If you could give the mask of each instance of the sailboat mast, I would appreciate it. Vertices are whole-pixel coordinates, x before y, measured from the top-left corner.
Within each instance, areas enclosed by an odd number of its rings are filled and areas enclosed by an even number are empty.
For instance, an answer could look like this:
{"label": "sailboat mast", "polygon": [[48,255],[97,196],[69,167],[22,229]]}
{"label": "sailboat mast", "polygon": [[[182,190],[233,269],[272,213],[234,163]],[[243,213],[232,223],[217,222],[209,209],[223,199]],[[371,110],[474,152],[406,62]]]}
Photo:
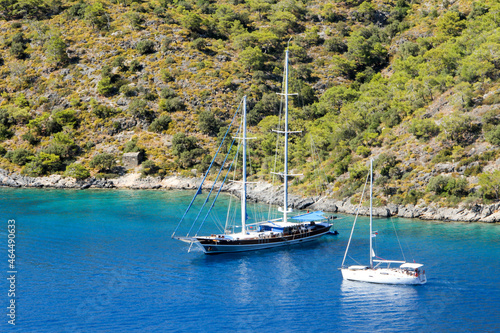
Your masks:
{"label": "sailboat mast", "polygon": [[246,136],[246,113],[247,115],[246,106],[246,95],[243,98],[243,133],[242,137],[243,145],[242,153],[243,157],[242,166],[242,181],[241,204],[241,218],[242,232],[246,232],[246,215],[247,217],[246,210],[246,181],[247,173],[246,168],[247,164],[246,159],[247,155],[246,150],[247,143]]}
{"label": "sailboat mast", "polygon": [[373,239],[372,223],[373,217],[372,219],[373,214],[372,209],[373,187],[373,159],[370,159],[370,231],[369,229],[370,235],[369,237],[370,241],[370,267],[373,268],[373,244],[372,237]]}
{"label": "sailboat mast", "polygon": [[289,52],[287,48],[286,52],[285,65],[285,93],[284,91],[285,99],[285,118],[284,141],[284,175],[283,173],[284,181],[284,190],[283,213],[283,221],[287,222],[288,197],[288,66]]}

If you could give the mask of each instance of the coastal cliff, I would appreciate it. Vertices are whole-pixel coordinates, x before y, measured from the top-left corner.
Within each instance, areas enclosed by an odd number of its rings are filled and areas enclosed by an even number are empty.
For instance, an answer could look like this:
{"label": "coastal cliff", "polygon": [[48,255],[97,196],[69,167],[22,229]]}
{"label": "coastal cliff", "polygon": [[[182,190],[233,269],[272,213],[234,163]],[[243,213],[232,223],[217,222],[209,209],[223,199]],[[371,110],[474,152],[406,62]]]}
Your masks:
{"label": "coastal cliff", "polygon": [[[107,189],[152,189],[175,190],[196,190],[203,179],[199,178],[177,176],[157,177],[149,177],[141,178],[139,173],[132,173],[113,179],[97,179],[93,177],[83,180],[76,180],[70,177],[63,177],[59,175],[54,175],[43,177],[30,177],[0,169],[0,186],[30,188],[84,189],[94,188]],[[392,217],[415,218],[426,220],[496,223],[500,222],[500,202],[488,205],[475,204],[469,207],[461,206],[454,208],[440,207],[432,204],[428,206],[418,205],[404,205],[390,204],[373,208],[373,215],[381,217]],[[303,197],[291,193],[289,197],[289,207],[296,209],[311,209],[334,213],[355,214],[358,206],[351,203],[351,198],[337,200],[323,196]],[[283,187],[262,182],[248,185],[248,199],[252,201],[276,205],[280,205],[283,194]],[[237,182],[224,185],[223,191],[238,196],[240,195],[240,186]],[[360,215],[369,215],[369,207],[360,207]],[[212,186],[212,182],[206,181],[203,188],[207,189]]]}

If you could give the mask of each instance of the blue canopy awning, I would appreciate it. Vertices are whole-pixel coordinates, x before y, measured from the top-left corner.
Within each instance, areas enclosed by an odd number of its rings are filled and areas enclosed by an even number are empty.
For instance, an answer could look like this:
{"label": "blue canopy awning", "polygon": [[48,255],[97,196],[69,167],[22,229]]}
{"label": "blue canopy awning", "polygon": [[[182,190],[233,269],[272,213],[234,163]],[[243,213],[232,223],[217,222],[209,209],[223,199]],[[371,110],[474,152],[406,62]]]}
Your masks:
{"label": "blue canopy awning", "polygon": [[308,213],[292,217],[290,218],[292,219],[301,222],[309,222],[313,221],[322,220],[326,218],[323,214],[325,214],[321,211],[316,211],[314,212]]}

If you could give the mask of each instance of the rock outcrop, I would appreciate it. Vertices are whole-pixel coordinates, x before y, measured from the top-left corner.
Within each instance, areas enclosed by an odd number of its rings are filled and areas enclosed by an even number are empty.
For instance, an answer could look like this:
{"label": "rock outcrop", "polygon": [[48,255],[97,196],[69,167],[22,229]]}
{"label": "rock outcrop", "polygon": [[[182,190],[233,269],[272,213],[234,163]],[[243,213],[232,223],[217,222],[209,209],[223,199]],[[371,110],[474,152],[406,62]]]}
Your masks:
{"label": "rock outcrop", "polygon": [[[53,175],[45,177],[28,177],[0,169],[0,186],[35,188],[62,188],[78,189],[101,188],[107,189],[116,188],[141,189],[196,190],[203,179],[177,176],[157,177],[149,177],[141,178],[139,173],[130,173],[115,179],[97,179],[93,177],[78,181],[72,178],[65,178],[59,175]],[[373,207],[373,216],[386,217],[393,217],[416,218],[429,220],[500,223],[500,202],[489,205],[476,205],[469,207],[448,208],[444,207],[413,205],[403,205],[389,204],[387,206]],[[342,200],[337,200],[325,197],[303,197],[289,193],[289,207],[296,209],[321,210],[333,213],[356,214],[359,206],[352,204],[350,198]],[[247,200],[275,205],[281,205],[283,196],[283,186],[275,186],[262,182],[248,185]],[[240,183],[229,183],[224,185],[223,191],[239,197],[241,188]],[[359,207],[359,215],[369,215],[369,207]],[[206,190],[212,188],[213,182],[206,181],[202,189]]]}

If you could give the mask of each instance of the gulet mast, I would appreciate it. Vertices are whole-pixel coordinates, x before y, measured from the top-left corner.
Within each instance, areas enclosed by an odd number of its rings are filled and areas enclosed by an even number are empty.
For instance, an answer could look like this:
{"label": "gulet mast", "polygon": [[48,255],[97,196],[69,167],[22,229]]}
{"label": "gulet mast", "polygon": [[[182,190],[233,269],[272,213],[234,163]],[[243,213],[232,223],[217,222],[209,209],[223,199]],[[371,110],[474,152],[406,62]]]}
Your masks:
{"label": "gulet mast", "polygon": [[284,141],[284,171],[283,175],[284,181],[284,189],[283,212],[283,221],[287,223],[288,203],[288,64],[289,52],[287,48],[286,52],[285,65],[285,85],[284,89],[285,89],[284,93],[285,97],[285,118]]}
{"label": "gulet mast", "polygon": [[369,234],[370,244],[370,267],[373,268],[373,239],[372,241],[373,235],[372,225],[373,215],[372,207],[373,189],[373,159],[370,159],[370,231],[369,229],[370,235]]}
{"label": "gulet mast", "polygon": [[246,159],[247,155],[246,151],[247,145],[246,131],[247,127],[246,122],[246,113],[247,115],[246,106],[246,95],[243,98],[243,117],[242,121],[243,129],[242,139],[243,143],[242,152],[243,157],[242,166],[242,181],[241,204],[241,218],[242,232],[245,233],[246,231],[246,215],[247,217],[246,210],[246,187],[247,173],[246,169],[247,163]]}
{"label": "gulet mast", "polygon": [[288,139],[290,133],[300,133],[300,131],[289,131],[288,122],[288,97],[291,95],[297,95],[295,94],[288,94],[288,82],[289,64],[288,66],[289,58],[289,52],[287,48],[286,52],[285,63],[285,70],[284,89],[283,93],[278,94],[285,97],[284,110],[284,130],[272,130],[275,132],[280,134],[284,134],[284,168],[283,173],[272,173],[277,174],[283,177],[284,187],[283,202],[283,206],[278,209],[279,211],[283,213],[283,222],[287,222],[287,216],[292,210],[288,208],[288,176],[297,176],[288,173]]}

